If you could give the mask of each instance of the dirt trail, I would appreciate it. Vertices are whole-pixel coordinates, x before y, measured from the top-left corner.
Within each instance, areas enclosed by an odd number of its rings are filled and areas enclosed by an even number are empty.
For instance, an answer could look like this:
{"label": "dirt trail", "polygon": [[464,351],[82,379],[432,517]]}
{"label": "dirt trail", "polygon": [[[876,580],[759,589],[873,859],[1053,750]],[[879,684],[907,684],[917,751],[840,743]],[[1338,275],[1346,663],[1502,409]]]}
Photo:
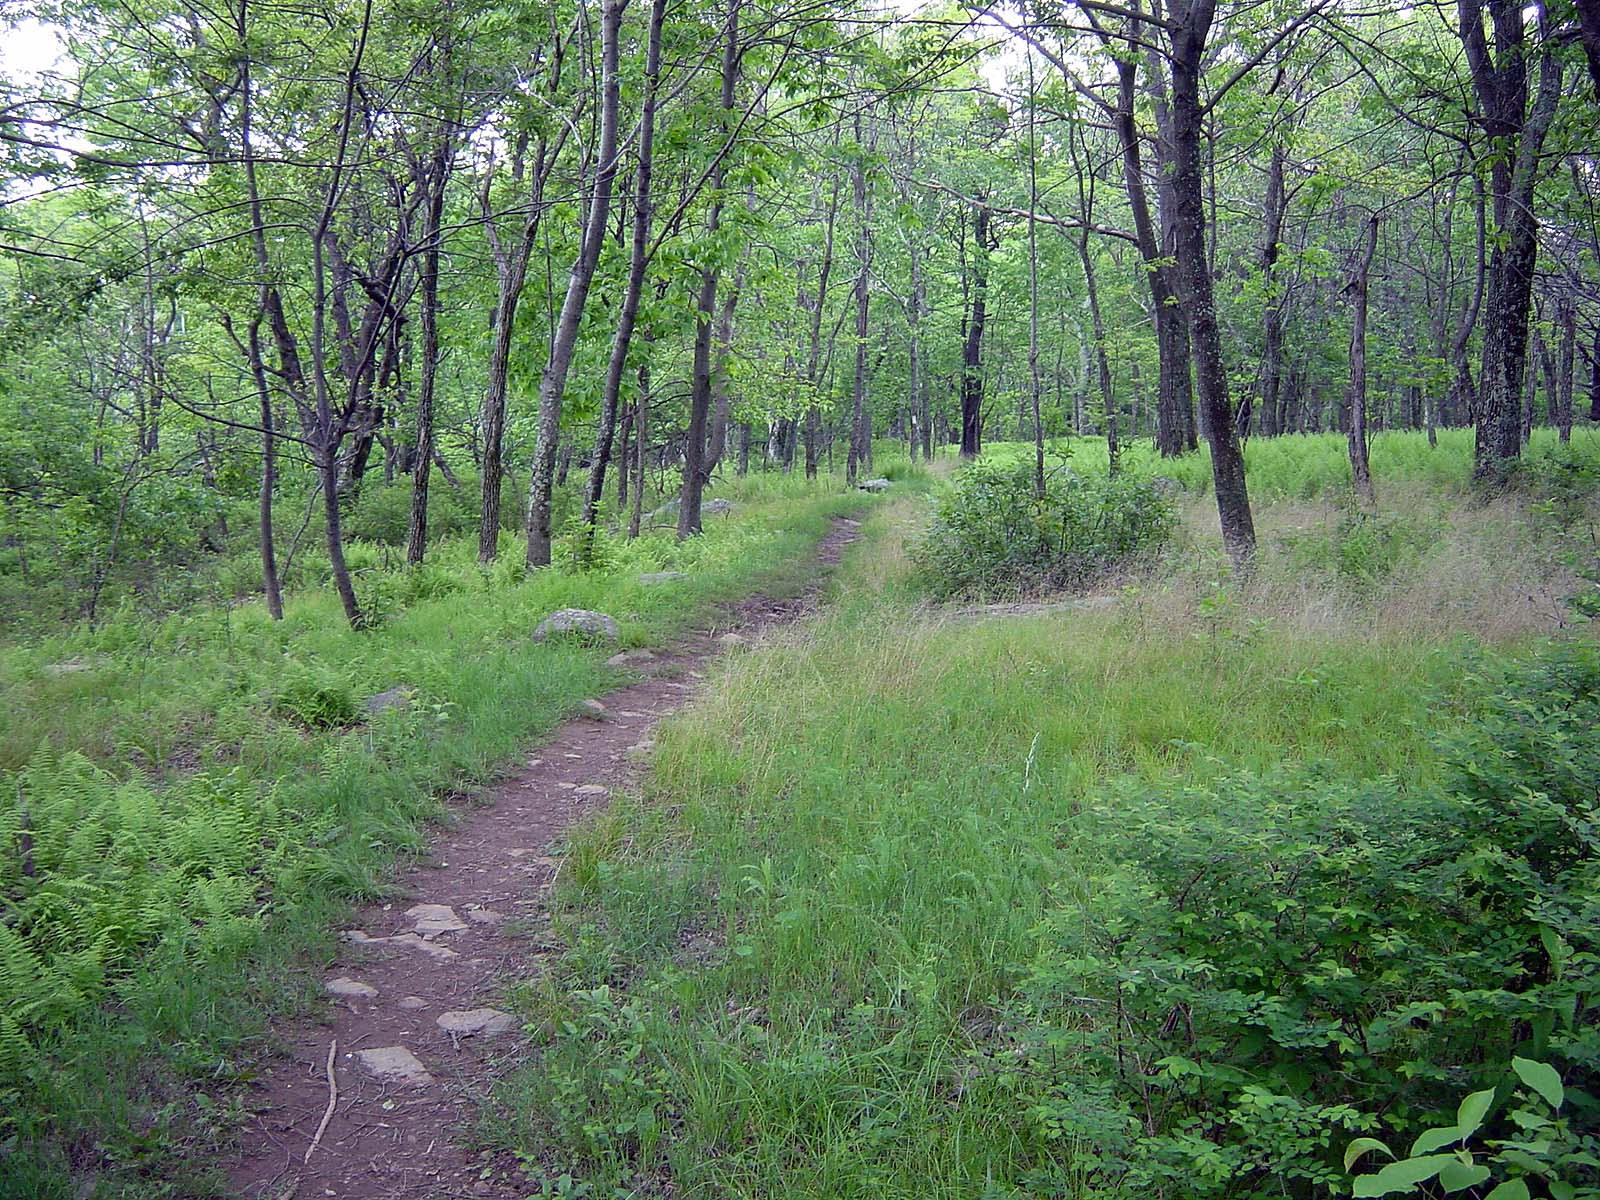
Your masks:
{"label": "dirt trail", "polygon": [[[739,640],[795,619],[814,606],[822,577],[859,535],[859,523],[840,518],[818,548],[819,579],[802,597],[780,601],[758,596],[735,607],[720,623],[636,664],[644,679],[603,697],[605,715],[573,718],[529,754],[521,766],[457,814],[458,822],[438,835],[431,854],[400,875],[396,900],[362,909],[325,977],[330,989],[327,1020],[279,1031],[286,1051],[267,1065],[248,1098],[251,1116],[229,1174],[235,1193],[253,1200],[432,1200],[526,1196],[530,1186],[513,1159],[468,1150],[462,1136],[496,1077],[522,1059],[527,1050],[516,1022],[498,1009],[507,986],[537,974],[543,958],[559,950],[548,937],[548,892],[559,867],[562,833],[605,805],[610,793],[631,789],[643,773],[655,724],[694,699],[704,663]],[[336,1040],[332,1069],[337,1097],[329,1117],[328,1054]],[[326,1115],[326,1127],[306,1160]]]}

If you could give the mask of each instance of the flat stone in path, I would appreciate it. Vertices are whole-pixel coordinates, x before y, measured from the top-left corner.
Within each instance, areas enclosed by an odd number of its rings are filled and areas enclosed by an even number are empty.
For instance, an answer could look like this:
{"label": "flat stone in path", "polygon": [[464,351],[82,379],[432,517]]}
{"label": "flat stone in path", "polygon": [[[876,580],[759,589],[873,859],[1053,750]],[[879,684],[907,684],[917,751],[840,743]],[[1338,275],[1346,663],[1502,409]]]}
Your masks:
{"label": "flat stone in path", "polygon": [[581,797],[590,798],[602,798],[609,795],[609,789],[603,785],[595,784],[586,784],[576,787],[575,794]]}
{"label": "flat stone in path", "polygon": [[517,1020],[512,1015],[493,1008],[484,1007],[470,1010],[451,1011],[442,1014],[435,1020],[438,1027],[453,1037],[462,1037],[478,1035],[492,1036],[512,1031],[517,1027]]}
{"label": "flat stone in path", "polygon": [[379,995],[378,989],[369,985],[347,977],[338,977],[325,983],[325,989],[331,994],[341,998],[371,1000]]}
{"label": "flat stone in path", "polygon": [[427,936],[463,930],[467,928],[467,924],[459,919],[452,908],[446,905],[423,903],[408,909],[405,915],[413,920],[413,930],[420,935]]}
{"label": "flat stone in path", "polygon": [[656,660],[657,655],[649,649],[639,648],[621,652],[608,658],[607,665],[615,668],[629,667]]}
{"label": "flat stone in path", "polygon": [[356,1051],[356,1058],[363,1068],[380,1081],[415,1087],[427,1087],[433,1083],[432,1076],[410,1050],[403,1046],[392,1046]]}
{"label": "flat stone in path", "polygon": [[397,1006],[404,1010],[413,1011],[429,1008],[428,1002],[420,997],[414,996],[406,996],[397,1001]]}
{"label": "flat stone in path", "polygon": [[388,937],[372,938],[361,929],[345,931],[341,936],[342,940],[352,944],[363,945],[397,945],[405,948],[418,950],[436,961],[443,961],[457,957],[457,953],[449,948],[427,940],[415,933],[409,932]]}

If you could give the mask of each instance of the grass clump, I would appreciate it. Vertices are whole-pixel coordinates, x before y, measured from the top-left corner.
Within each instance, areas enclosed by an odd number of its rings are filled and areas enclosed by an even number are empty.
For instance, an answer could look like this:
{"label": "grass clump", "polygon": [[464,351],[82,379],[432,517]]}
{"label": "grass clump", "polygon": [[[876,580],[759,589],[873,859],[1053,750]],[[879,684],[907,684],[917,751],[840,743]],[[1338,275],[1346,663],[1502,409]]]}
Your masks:
{"label": "grass clump", "polygon": [[1081,476],[1063,464],[1046,474],[1044,495],[1036,495],[1032,464],[1016,461],[974,464],[966,469],[938,505],[935,518],[914,554],[927,590],[940,599],[955,596],[995,597],[1086,588],[1109,573],[1150,558],[1166,544],[1176,524],[1176,507],[1162,486],[1150,479],[1127,474],[1105,477]]}

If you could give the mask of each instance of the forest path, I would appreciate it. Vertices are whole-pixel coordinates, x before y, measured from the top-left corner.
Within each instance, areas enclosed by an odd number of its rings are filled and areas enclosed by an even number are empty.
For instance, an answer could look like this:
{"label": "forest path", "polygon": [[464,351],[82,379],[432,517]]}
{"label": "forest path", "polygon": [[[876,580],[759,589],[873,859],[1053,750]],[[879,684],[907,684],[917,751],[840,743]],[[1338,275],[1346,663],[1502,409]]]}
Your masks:
{"label": "forest path", "polygon": [[825,576],[860,533],[859,522],[839,517],[817,549],[817,577],[802,595],[791,599],[751,598],[732,608],[720,623],[655,654],[632,652],[643,679],[603,697],[604,713],[571,719],[530,752],[520,767],[457,812],[457,822],[438,833],[431,852],[398,877],[396,899],[363,907],[326,974],[330,1002],[327,1017],[277,1031],[286,1050],[265,1066],[247,1101],[250,1114],[238,1158],[227,1167],[234,1193],[255,1200],[435,1200],[526,1196],[530,1184],[514,1159],[466,1147],[468,1128],[495,1079],[526,1057],[518,1021],[495,1007],[508,988],[537,974],[543,958],[560,951],[550,938],[548,899],[560,866],[563,833],[605,806],[610,794],[635,787],[644,773],[655,724],[695,699],[703,665],[730,646],[814,609]]}

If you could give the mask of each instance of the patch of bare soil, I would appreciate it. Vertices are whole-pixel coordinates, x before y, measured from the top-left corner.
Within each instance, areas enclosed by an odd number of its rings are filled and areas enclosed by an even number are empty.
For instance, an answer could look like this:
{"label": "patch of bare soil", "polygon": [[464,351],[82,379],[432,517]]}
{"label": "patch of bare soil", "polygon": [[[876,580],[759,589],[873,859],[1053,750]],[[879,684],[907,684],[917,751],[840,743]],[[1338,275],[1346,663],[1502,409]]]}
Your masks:
{"label": "patch of bare soil", "polygon": [[329,1001],[325,1019],[278,1030],[284,1051],[265,1066],[246,1101],[251,1115],[228,1173],[235,1193],[256,1200],[433,1200],[524,1196],[528,1182],[513,1159],[473,1151],[462,1137],[482,1098],[527,1052],[518,1023],[496,1006],[508,986],[538,973],[544,958],[560,950],[547,935],[549,890],[562,864],[558,853],[565,831],[638,782],[656,724],[694,699],[705,662],[764,629],[794,621],[815,605],[821,577],[859,535],[859,523],[840,518],[818,548],[819,581],[796,599],[749,598],[731,610],[717,627],[698,632],[665,652],[628,656],[645,678],[603,697],[596,709],[567,722],[506,778],[457,813],[458,821],[438,837],[430,855],[401,874],[397,900],[362,908],[324,979]]}

